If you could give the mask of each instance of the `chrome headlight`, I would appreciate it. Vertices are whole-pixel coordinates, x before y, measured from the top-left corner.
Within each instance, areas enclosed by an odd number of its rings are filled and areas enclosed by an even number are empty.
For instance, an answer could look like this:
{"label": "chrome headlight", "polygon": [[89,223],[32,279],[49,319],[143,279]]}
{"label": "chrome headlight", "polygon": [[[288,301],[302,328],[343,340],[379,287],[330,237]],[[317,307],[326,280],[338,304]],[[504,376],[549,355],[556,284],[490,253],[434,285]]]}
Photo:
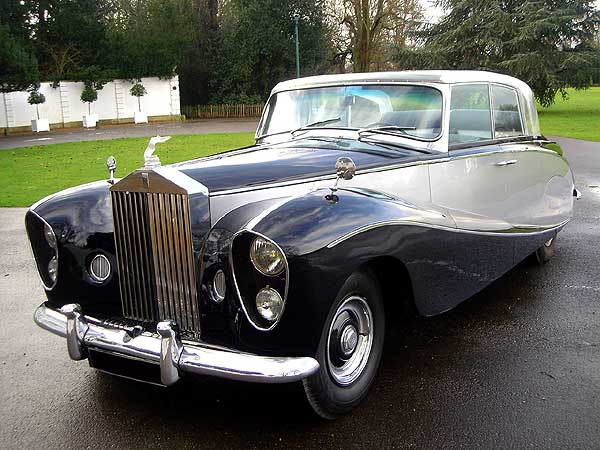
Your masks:
{"label": "chrome headlight", "polygon": [[262,237],[258,236],[252,242],[250,248],[250,258],[255,268],[264,275],[269,276],[275,276],[282,272],[285,266],[285,259],[283,253],[276,244]]}
{"label": "chrome headlight", "polygon": [[256,297],[256,308],[260,315],[265,319],[272,322],[278,319],[283,309],[283,301],[279,293],[274,289],[273,289],[268,286],[259,291]]}
{"label": "chrome headlight", "polygon": [[57,248],[57,240],[53,230],[47,223],[44,223],[44,234],[46,241],[50,247],[54,250],[58,249]]}
{"label": "chrome headlight", "polygon": [[25,222],[27,232],[40,278],[46,290],[51,290],[56,285],[59,267],[58,242],[57,236],[50,224],[34,211],[30,210],[26,215]]}
{"label": "chrome headlight", "polygon": [[48,245],[51,249],[54,255],[49,261],[47,265],[47,274],[52,286],[56,284],[58,272],[58,251],[56,235],[51,227],[48,223],[44,221],[44,236],[46,241]]}

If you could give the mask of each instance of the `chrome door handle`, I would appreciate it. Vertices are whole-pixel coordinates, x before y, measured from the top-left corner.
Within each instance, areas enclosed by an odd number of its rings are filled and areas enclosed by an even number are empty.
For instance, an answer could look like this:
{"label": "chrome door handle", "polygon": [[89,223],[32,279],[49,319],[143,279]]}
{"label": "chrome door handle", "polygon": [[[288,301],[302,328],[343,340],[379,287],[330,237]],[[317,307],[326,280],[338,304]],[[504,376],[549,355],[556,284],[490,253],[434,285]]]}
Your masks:
{"label": "chrome door handle", "polygon": [[506,160],[504,161],[498,162],[494,165],[499,166],[504,166],[513,165],[517,163],[517,160]]}

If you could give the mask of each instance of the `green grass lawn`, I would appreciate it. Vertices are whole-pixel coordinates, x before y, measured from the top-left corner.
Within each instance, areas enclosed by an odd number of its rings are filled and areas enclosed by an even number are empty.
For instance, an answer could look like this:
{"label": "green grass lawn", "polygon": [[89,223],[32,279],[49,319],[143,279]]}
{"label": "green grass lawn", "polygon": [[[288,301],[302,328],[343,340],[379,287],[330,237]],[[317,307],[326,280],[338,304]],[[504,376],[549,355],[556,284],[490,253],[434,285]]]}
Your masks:
{"label": "green grass lawn", "polygon": [[600,87],[593,87],[586,90],[577,91],[573,89],[568,89],[569,97],[566,101],[559,94],[556,98],[556,102],[549,108],[543,108],[538,105],[538,111],[542,133],[545,135],[567,137],[595,141],[600,141]]}
{"label": "green grass lawn", "polygon": [[[0,151],[0,206],[28,206],[45,196],[65,188],[95,180],[106,179],[108,175],[105,164],[106,158],[110,155],[114,155],[117,161],[117,176],[122,177],[143,165],[143,152],[150,138],[129,138],[123,139],[56,144],[12,149]],[[253,133],[230,133],[224,134],[187,135],[174,136],[167,142],[158,146],[156,153],[164,164],[191,159],[249,145],[254,142]]]}

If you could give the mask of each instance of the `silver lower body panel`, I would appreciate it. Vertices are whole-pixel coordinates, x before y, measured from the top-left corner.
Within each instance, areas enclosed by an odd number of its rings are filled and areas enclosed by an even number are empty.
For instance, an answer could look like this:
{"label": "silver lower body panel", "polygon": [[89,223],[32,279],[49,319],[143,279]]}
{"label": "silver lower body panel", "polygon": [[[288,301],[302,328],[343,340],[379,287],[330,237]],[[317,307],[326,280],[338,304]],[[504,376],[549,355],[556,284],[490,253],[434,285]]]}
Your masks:
{"label": "silver lower body panel", "polygon": [[95,349],[127,358],[133,358],[160,366],[161,382],[165,385],[171,385],[178,381],[182,372],[213,376],[241,381],[265,383],[283,383],[299,381],[317,372],[320,366],[316,359],[309,357],[275,357],[244,353],[232,349],[211,347],[196,341],[181,341],[176,323],[169,321],[160,322],[157,327],[158,336],[149,333],[133,334],[126,330],[113,328],[92,317],[83,315],[78,304],[68,304],[57,310],[42,303],[35,311],[34,320],[38,326],[59,336],[66,338],[68,353],[73,360],[87,359],[87,349]]}

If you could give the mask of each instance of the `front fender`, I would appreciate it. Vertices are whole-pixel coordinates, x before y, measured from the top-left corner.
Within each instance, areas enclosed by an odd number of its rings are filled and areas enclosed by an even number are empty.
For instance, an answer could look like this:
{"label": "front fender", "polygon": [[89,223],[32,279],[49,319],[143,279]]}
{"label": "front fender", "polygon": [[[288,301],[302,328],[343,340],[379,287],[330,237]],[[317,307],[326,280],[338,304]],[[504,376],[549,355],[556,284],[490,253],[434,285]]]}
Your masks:
{"label": "front fender", "polygon": [[277,242],[287,254],[294,256],[307,255],[338,242],[370,227],[392,223],[423,224],[450,227],[455,227],[453,220],[447,215],[439,211],[414,205],[371,190],[347,188],[336,191],[334,200],[329,200],[331,192],[329,189],[320,189],[301,196],[285,200],[268,212],[249,222],[248,229],[265,235]]}
{"label": "front fender", "polygon": [[53,229],[57,238],[59,257],[59,275],[57,285],[50,291],[46,292],[48,299],[53,305],[58,307],[76,300],[89,312],[94,313],[100,311],[106,314],[118,314],[120,310],[120,302],[117,273],[104,284],[100,285],[93,283],[85,269],[90,254],[100,251],[108,258],[112,265],[116,267],[116,262],[113,233],[113,225],[110,195],[110,184],[105,181],[99,181],[63,190],[42,200],[32,206],[28,216],[34,212],[45,220]]}
{"label": "front fender", "polygon": [[[289,266],[289,286],[284,316],[273,330],[266,332],[255,331],[244,323],[239,329],[240,339],[251,347],[261,346],[294,348],[298,353],[311,355],[315,352],[328,311],[344,281],[362,264],[375,257],[393,254],[397,248],[389,241],[360,240],[363,236],[383,235],[377,231],[379,227],[390,230],[388,225],[417,224],[415,227],[402,228],[420,236],[430,230],[418,224],[432,224],[442,227],[454,227],[452,219],[440,212],[410,204],[377,192],[359,189],[340,189],[335,194],[335,200],[330,199],[330,189],[321,189],[300,196],[264,203],[266,208],[248,221],[239,219],[235,222],[243,231],[264,235],[278,244],[286,254]],[[241,209],[231,215],[248,219]],[[234,223],[232,217],[224,217],[224,223]]]}

